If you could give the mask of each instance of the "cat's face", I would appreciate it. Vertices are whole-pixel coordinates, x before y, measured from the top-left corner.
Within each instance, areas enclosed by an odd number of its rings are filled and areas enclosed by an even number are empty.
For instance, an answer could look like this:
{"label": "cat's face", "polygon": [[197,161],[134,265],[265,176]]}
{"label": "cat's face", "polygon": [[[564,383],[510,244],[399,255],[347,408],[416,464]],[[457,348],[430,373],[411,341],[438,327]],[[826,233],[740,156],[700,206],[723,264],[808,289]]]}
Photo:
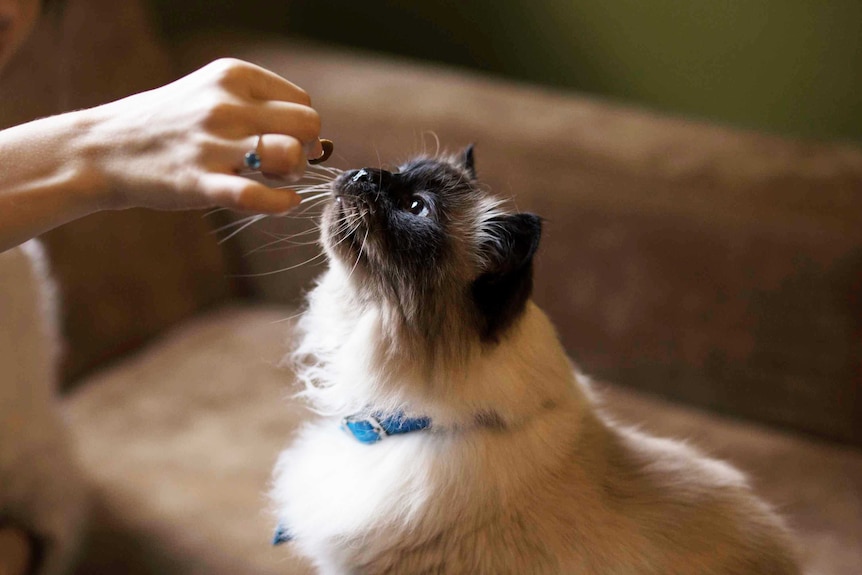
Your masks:
{"label": "cat's face", "polygon": [[392,307],[411,329],[428,336],[454,326],[471,328],[482,340],[497,339],[522,311],[532,284],[532,256],[538,244],[540,225],[538,217],[527,214],[507,214],[501,208],[501,203],[482,189],[475,177],[471,147],[459,158],[417,158],[406,163],[393,172],[369,168],[346,172],[333,182],[332,200],[323,213],[323,241],[330,257],[338,259],[350,273],[350,281],[363,298]]}

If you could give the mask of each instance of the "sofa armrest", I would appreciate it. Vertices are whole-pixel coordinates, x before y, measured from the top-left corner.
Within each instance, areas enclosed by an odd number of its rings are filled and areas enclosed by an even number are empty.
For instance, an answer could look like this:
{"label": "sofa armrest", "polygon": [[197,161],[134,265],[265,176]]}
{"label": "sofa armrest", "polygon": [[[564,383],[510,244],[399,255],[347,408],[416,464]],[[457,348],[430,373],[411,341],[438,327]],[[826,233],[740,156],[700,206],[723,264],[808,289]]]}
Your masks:
{"label": "sofa armrest", "polygon": [[[251,40],[211,36],[201,37],[182,48],[189,67],[223,54],[259,62],[306,88],[323,117],[323,134],[336,142],[333,165],[343,168],[396,163],[419,151],[435,149],[435,136],[447,150],[476,142],[478,175],[501,195],[512,196],[520,209],[534,211],[547,218],[534,296],[554,320],[568,349],[588,373],[693,404],[862,445],[862,394],[858,393],[862,367],[862,224],[862,151],[850,145],[802,142],[670,118],[576,95],[518,85],[465,72],[275,40]],[[256,292],[268,299],[293,299],[315,268],[258,277]],[[293,265],[310,254],[286,250],[243,259],[247,272],[268,272]],[[242,233],[234,239],[245,253],[261,245],[266,237]],[[271,222],[267,233],[290,233],[287,222]]]}

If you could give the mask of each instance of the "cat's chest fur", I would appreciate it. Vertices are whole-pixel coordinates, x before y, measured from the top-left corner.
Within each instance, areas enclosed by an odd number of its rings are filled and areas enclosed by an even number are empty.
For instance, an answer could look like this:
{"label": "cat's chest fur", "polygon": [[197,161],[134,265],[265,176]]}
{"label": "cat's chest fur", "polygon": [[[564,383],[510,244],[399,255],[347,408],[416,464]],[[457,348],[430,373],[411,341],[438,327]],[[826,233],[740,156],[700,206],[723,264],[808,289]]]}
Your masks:
{"label": "cat's chest fur", "polygon": [[[432,458],[422,453],[424,438],[413,435],[371,445],[362,444],[340,428],[338,419],[326,418],[304,427],[291,447],[281,455],[279,465],[279,480],[275,497],[284,503],[279,509],[280,516],[298,541],[326,540],[342,537],[349,538],[366,531],[371,531],[393,513],[407,504],[419,506],[424,480]],[[414,501],[405,501],[405,493],[413,494]]]}
{"label": "cat's chest fur", "polygon": [[[340,428],[337,419],[325,418],[304,427],[291,447],[282,454],[277,468],[278,480],[274,497],[278,504],[280,519],[307,555],[326,559],[318,565],[324,573],[387,572],[386,561],[398,563],[393,573],[422,572],[426,569],[461,572],[469,558],[449,555],[450,549],[440,543],[446,538],[457,538],[469,546],[470,537],[478,537],[476,544],[494,547],[502,566],[516,565],[518,557],[505,558],[519,546],[536,547],[541,539],[553,538],[563,530],[558,517],[543,508],[550,490],[558,488],[543,478],[563,471],[571,428],[576,424],[574,412],[558,413],[524,426],[517,437],[490,426],[455,432],[429,429],[386,438],[372,445],[362,444]],[[555,449],[544,449],[548,436],[558,432],[562,435]],[[405,558],[404,549],[424,550]],[[520,533],[521,527],[529,521],[530,533]],[[541,557],[533,555],[531,561],[541,561]]]}
{"label": "cat's chest fur", "polygon": [[[472,558],[448,555],[446,539],[452,537],[465,542],[459,553],[470,547],[470,537],[479,537],[475,544],[493,547],[502,565],[511,565],[520,556],[539,560],[535,554],[515,552],[520,545],[535,548],[539,543],[531,538],[551,538],[564,531],[553,513],[544,508],[555,499],[547,491],[560,488],[545,478],[564,473],[584,411],[571,371],[542,312],[531,306],[509,349],[482,356],[449,377],[458,384],[445,397],[434,400],[416,380],[384,377],[366,362],[386,324],[379,313],[352,314],[329,299],[339,293],[328,282],[341,279],[338,271],[323,279],[312,297],[299,347],[324,361],[311,361],[297,376],[327,378],[327,386],[311,397],[333,409],[341,409],[338,417],[323,417],[305,425],[279,460],[272,494],[280,520],[304,555],[315,558],[322,573],[387,573],[386,561],[397,561],[400,569],[413,560],[413,570],[396,570],[392,573],[433,572],[459,572]],[[423,406],[432,421],[431,428],[388,437],[373,444],[363,444],[340,427],[340,418],[374,397]],[[503,407],[507,401],[513,406],[496,414],[490,410]],[[530,523],[529,533],[520,533],[525,523]],[[403,549],[417,550],[405,559]],[[339,404],[356,396],[354,405]]]}

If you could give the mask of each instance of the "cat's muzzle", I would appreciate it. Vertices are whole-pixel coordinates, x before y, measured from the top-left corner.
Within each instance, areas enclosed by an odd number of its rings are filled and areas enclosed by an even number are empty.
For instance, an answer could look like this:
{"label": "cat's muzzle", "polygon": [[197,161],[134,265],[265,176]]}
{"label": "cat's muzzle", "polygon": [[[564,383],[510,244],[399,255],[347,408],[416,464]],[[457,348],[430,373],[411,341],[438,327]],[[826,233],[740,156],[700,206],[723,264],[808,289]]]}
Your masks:
{"label": "cat's muzzle", "polygon": [[377,194],[385,192],[389,187],[395,175],[391,172],[384,170],[367,167],[356,170],[348,171],[343,174],[336,180],[334,188],[336,198],[339,196],[348,196],[361,197],[371,194]]}

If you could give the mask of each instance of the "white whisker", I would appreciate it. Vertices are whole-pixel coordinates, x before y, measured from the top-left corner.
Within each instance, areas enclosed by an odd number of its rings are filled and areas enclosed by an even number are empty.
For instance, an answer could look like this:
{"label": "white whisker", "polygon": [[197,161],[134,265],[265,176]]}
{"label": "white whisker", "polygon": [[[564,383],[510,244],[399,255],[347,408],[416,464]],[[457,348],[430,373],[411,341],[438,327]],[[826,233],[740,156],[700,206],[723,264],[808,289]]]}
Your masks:
{"label": "white whisker", "polygon": [[306,184],[293,186],[289,185],[281,186],[276,187],[275,189],[293,189],[299,193],[303,192],[307,190],[322,190],[331,188],[331,183],[318,183],[316,184]]}
{"label": "white whisker", "polygon": [[340,169],[321,165],[313,165],[308,168],[306,172],[307,173],[310,171],[319,170],[331,175],[337,176],[343,173],[345,171]]}
{"label": "white whisker", "polygon": [[286,322],[291,321],[300,317],[306,312],[302,310],[295,314],[278,320],[273,320],[269,325],[273,325]]}
{"label": "white whisker", "polygon": [[335,178],[320,174],[306,174],[299,182],[307,181],[328,182],[326,183],[332,182]]}
{"label": "white whisker", "polygon": [[202,218],[206,218],[217,213],[228,210],[228,208],[223,207],[219,207],[208,211],[203,214],[202,213]]}
{"label": "white whisker", "polygon": [[249,219],[249,221],[242,225],[226,236],[218,241],[219,245],[227,241],[250,226],[267,217],[267,215],[258,215],[260,216],[255,216]]}
{"label": "white whisker", "polygon": [[303,198],[300,203],[300,205],[304,204],[308,204],[310,202],[317,202],[312,205],[320,205],[328,202],[330,195],[327,191],[327,193],[323,193]]}
{"label": "white whisker", "polygon": [[319,230],[312,227],[311,229],[286,236],[277,238],[253,249],[245,254],[247,256],[258,252],[277,251],[274,249],[268,249],[279,244],[288,244],[288,247],[301,247],[311,245],[319,244],[319,239],[315,239],[311,241],[296,242],[294,239],[301,236],[319,232]]}
{"label": "white whisker", "polygon": [[326,255],[322,250],[319,254],[300,263],[276,270],[251,274],[232,275],[227,277],[236,278],[254,278],[268,276],[295,269],[312,262]]}
{"label": "white whisker", "polygon": [[326,194],[330,194],[331,193],[328,187],[320,187],[314,186],[316,187],[311,187],[300,190],[295,193],[301,195],[305,195],[313,193],[320,193],[322,192]]}
{"label": "white whisker", "polygon": [[366,226],[366,231],[358,251],[356,260],[353,265],[348,275],[348,279],[350,279],[361,259],[363,252],[368,236],[370,228]]}
{"label": "white whisker", "polygon": [[245,217],[232,221],[213,230],[213,233],[217,234],[219,233],[237,226],[242,226],[250,222],[253,223],[258,220],[267,217],[267,215],[257,214]]}

